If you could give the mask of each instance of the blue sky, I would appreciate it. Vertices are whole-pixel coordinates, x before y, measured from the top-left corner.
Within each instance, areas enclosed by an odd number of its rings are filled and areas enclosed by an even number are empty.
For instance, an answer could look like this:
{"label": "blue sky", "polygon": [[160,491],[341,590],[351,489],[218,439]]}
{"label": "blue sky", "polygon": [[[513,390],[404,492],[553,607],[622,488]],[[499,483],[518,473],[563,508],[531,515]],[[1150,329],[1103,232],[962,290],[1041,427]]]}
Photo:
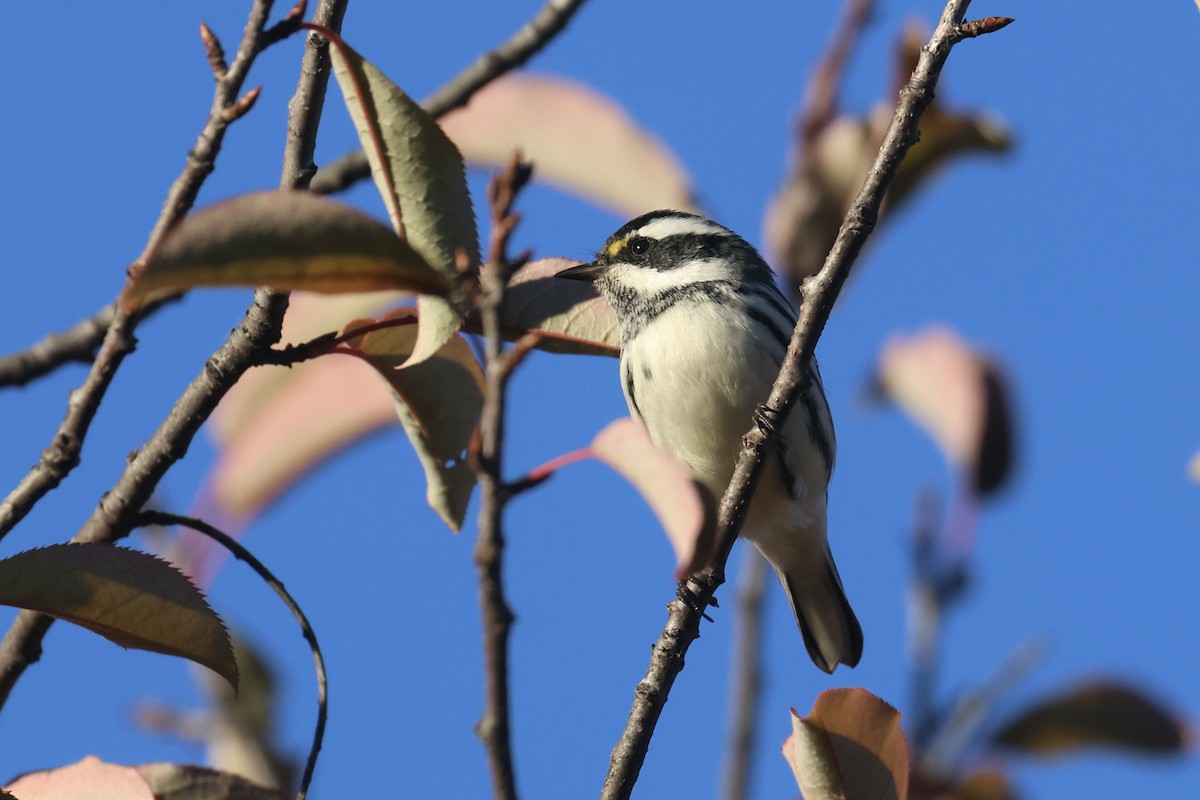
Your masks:
{"label": "blue sky", "polygon": [[[1010,709],[1087,677],[1114,676],[1137,683],[1190,718],[1200,706],[1199,485],[1187,481],[1185,463],[1200,447],[1196,218],[1200,14],[1191,2],[1068,13],[1033,0],[973,4],[972,14],[1017,17],[1004,33],[964,44],[952,54],[939,94],[954,106],[987,109],[1011,125],[1018,145],[1008,158],[966,161],[934,181],[868,248],[828,327],[819,352],[840,439],[829,524],[842,575],[867,635],[862,665],[828,678],[811,667],[778,592],[769,607],[766,720],[756,797],[793,797],[795,784],[775,748],[788,731],[787,706],[806,710],[822,688],[861,684],[905,710],[907,698],[904,627],[907,534],[919,490],[948,491],[950,476],[933,444],[899,413],[867,410],[859,393],[886,336],[944,322],[1003,361],[1015,391],[1020,452],[1014,484],[982,514],[972,591],[946,628],[943,696],[974,687],[1030,635],[1046,644],[1046,662],[1014,689]],[[331,669],[331,722],[315,788],[321,794],[487,796],[487,767],[471,729],[482,707],[478,615],[470,553],[475,527],[454,538],[425,506],[419,466],[397,428],[344,453],[261,519],[246,540],[305,606],[324,644]],[[9,352],[93,312],[117,293],[207,112],[212,85],[195,30],[205,20],[231,49],[245,21],[241,3],[15,6],[11,9],[9,77],[0,87],[5,292],[0,292],[0,352]],[[672,592],[670,552],[642,501],[604,466],[582,463],[515,503],[508,519],[517,777],[527,798],[596,794]],[[531,67],[576,78],[610,95],[679,154],[713,217],[757,241],[765,205],[782,176],[797,100],[834,20],[836,4],[761,3],[746,11],[715,2],[594,2]],[[81,630],[58,624],[0,718],[0,778],[97,754],[113,762],[199,761],[199,748],[139,734],[128,719],[140,699],[195,703],[194,682],[182,662],[122,649]],[[248,291],[199,293],[148,321],[97,418],[80,468],[6,539],[4,553],[69,538],[244,310]],[[540,3],[479,4],[452,0],[436,4],[351,3],[343,36],[414,96],[426,95],[524,22]],[[613,360],[535,355],[515,379],[508,462],[514,475],[583,444],[624,410]],[[713,795],[721,751],[732,602],[692,648],[643,770],[639,796]],[[234,564],[215,583],[211,601],[234,626],[261,641],[281,673],[283,742],[298,753],[307,743],[314,709],[310,660],[286,613],[249,573]],[[277,185],[286,111],[300,52],[299,39],[268,51],[250,77],[265,86],[257,108],[233,128],[201,203]],[[1010,766],[1023,797],[1189,796],[1200,783],[1198,763],[1103,756]],[[71,366],[29,388],[0,393],[0,486],[13,487],[49,440],[84,369]],[[525,195],[518,243],[544,255],[584,256],[625,220],[546,188]],[[874,103],[887,83],[893,34],[912,16],[934,20],[941,3],[884,2],[851,70],[843,102],[859,110]],[[161,504],[183,511],[214,458],[203,436],[161,487]],[[354,147],[354,132],[333,96],[321,132],[318,162]],[[374,188],[362,185],[348,197],[382,218]]]}

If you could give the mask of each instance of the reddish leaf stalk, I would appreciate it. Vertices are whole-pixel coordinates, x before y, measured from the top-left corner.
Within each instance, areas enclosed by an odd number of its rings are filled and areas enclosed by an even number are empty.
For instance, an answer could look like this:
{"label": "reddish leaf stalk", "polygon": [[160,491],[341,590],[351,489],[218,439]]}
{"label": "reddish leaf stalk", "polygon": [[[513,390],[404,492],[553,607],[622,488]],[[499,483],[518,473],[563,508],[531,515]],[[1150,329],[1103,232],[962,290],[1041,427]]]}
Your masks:
{"label": "reddish leaf stalk", "polygon": [[744,520],[750,497],[763,469],[765,457],[776,444],[776,431],[783,425],[803,385],[806,364],[811,360],[816,342],[854,262],[876,222],[883,197],[905,153],[918,139],[919,118],[931,102],[938,77],[953,45],[962,39],[958,29],[970,0],[949,0],[932,38],[922,50],[918,66],[901,93],[886,136],[863,185],[845,217],[836,240],[820,272],[805,283],[799,319],[778,378],[760,416],[771,419],[774,425],[757,424],[748,433],[731,482],[720,504],[719,543],[710,572],[687,582],[693,603],[677,599],[670,603],[668,622],[653,649],[650,666],[638,687],[626,727],[613,752],[601,797],[610,800],[629,797],[646,756],[651,736],[691,642],[698,638],[700,617],[724,579],[724,566]]}

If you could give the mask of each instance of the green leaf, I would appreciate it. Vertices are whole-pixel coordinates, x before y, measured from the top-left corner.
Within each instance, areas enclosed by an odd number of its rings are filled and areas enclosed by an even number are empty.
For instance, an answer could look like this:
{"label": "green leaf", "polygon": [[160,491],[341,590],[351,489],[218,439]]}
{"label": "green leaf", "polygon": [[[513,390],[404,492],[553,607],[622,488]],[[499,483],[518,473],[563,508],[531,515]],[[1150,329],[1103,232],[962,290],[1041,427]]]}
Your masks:
{"label": "green leaf", "polygon": [[782,752],[791,767],[805,800],[905,800],[908,790],[908,749],[899,723],[900,713],[878,697],[861,688],[826,690],[819,695],[810,714],[802,718],[792,709],[793,732],[783,744]]}
{"label": "green leaf", "polygon": [[82,543],[53,545],[20,553],[0,561],[0,604],[34,610],[81,625],[122,646],[183,657],[215,670],[236,689],[238,677],[236,662],[226,629],[199,591],[182,573],[166,562],[148,554],[116,546]]}
{"label": "green leaf", "polygon": [[1184,724],[1167,709],[1134,687],[1108,682],[1099,682],[1086,685],[1054,697],[1029,709],[1007,724],[994,735],[993,742],[1001,746],[1039,755],[1055,755],[1092,747],[1116,747],[1147,753],[1171,754],[1180,752],[1185,748],[1186,732]]}
{"label": "green leaf", "polygon": [[[427,360],[398,369],[409,360],[416,343],[418,324],[400,324],[369,332],[348,341],[386,382],[393,395],[397,414],[426,472],[428,503],[455,533],[461,528],[475,483],[475,474],[465,460],[465,452],[479,419],[483,404],[484,376],[466,340],[455,335]],[[413,309],[398,309],[382,317],[379,322],[417,322]],[[355,320],[345,327],[345,334],[377,323],[372,320]]]}
{"label": "green leaf", "polygon": [[[451,280],[458,272],[458,252],[462,252],[471,268],[480,264],[478,237],[462,156],[431,115],[377,69],[331,32],[321,31],[332,41],[331,58],[333,68],[369,163],[373,177],[397,232],[441,274]],[[461,314],[445,300],[424,296],[417,301],[420,309],[419,336],[406,364],[417,364],[435,353],[454,335],[461,323]]]}
{"label": "green leaf", "polygon": [[210,206],[186,218],[168,233],[140,273],[134,275],[122,294],[121,305],[130,311],[151,295],[202,286],[267,286],[284,291],[300,289],[330,293],[401,289],[444,295],[451,284],[407,244],[381,223],[349,206],[304,192],[272,191],[246,195]]}

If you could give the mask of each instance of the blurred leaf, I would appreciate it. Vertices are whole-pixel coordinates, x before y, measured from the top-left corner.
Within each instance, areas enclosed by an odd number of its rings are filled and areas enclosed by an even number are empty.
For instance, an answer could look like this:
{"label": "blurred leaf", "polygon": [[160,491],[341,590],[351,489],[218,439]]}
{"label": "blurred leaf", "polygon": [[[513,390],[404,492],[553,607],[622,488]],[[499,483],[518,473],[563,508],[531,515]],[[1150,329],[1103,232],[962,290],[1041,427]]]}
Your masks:
{"label": "blurred leaf", "polygon": [[981,771],[972,775],[946,792],[943,796],[947,800],[1015,800],[1016,796],[1007,777],[1001,773],[989,771]]}
{"label": "blurred leaf", "polygon": [[[456,251],[464,253],[470,268],[480,264],[478,237],[461,154],[433,118],[375,67],[337,37],[329,33],[333,69],[371,167],[371,172],[397,231],[442,275],[451,280],[458,272]],[[420,311],[419,336],[407,363],[416,364],[438,351],[458,329],[461,316],[447,301],[424,295],[418,302]]]}
{"label": "blurred leaf", "polygon": [[[895,95],[912,74],[919,49],[927,38],[920,23],[907,27],[898,40],[893,72],[893,87],[886,92],[885,100],[864,114],[831,110],[834,116],[807,131],[802,125],[794,144],[791,170],[767,211],[764,226],[764,251],[793,286],[819,271],[837,235],[842,219],[862,184],[893,116]],[[1003,154],[1013,146],[1005,123],[978,111],[948,111],[941,83],[937,97],[921,118],[919,141],[906,155],[885,198],[885,208],[880,217],[881,225],[895,218],[895,212],[940,170],[965,154]]]}
{"label": "blurred leaf", "polygon": [[503,308],[504,322],[517,336],[529,330],[543,334],[537,348],[553,352],[618,356],[620,349],[620,332],[615,316],[607,301],[599,297],[589,283],[555,278],[555,273],[581,262],[563,258],[546,258],[529,262],[515,273],[510,281]]}
{"label": "blurred leaf", "polygon": [[450,284],[405,242],[382,224],[349,206],[305,192],[271,191],[245,195],[210,206],[187,217],[167,234],[140,273],[134,275],[120,297],[123,307],[129,311],[154,294],[202,286],[268,286],[283,291],[298,289],[335,293],[390,289],[404,289],[444,295]]}
{"label": "blurred leaf", "polygon": [[318,464],[365,435],[394,422],[396,415],[392,400],[372,374],[354,359],[325,356],[289,369],[281,367],[264,368],[251,374],[287,373],[286,382],[259,401],[261,405],[253,412],[248,412],[233,434],[223,434],[224,443],[210,477],[211,496],[224,512],[244,521],[254,517]]}
{"label": "blurred leaf", "polygon": [[682,579],[707,565],[715,542],[715,501],[706,489],[692,479],[684,466],[668,453],[653,445],[644,424],[629,418],[624,418],[611,423],[594,438],[591,447],[596,457],[613,468],[634,486],[650,506],[661,523],[677,557],[676,579]]}
{"label": "blurred leaf", "polygon": [[1198,453],[1190,460],[1188,471],[1190,476],[1193,481],[1200,482],[1200,453]]}
{"label": "blurred leaf", "polygon": [[238,776],[212,769],[168,763],[151,763],[132,768],[147,782],[157,800],[286,800],[291,794],[279,790],[266,788]]}
{"label": "blurred leaf", "polygon": [[584,86],[562,78],[511,73],[477,92],[466,107],[447,114],[441,121],[446,133],[458,144],[468,162],[501,168],[514,150],[519,149],[524,159],[535,164],[535,178],[597,203],[628,219],[661,208],[697,211],[690,179],[669,149],[635,122],[613,101]]}
{"label": "blurred leaf", "polygon": [[1052,698],[1029,709],[1004,726],[992,737],[995,744],[1037,755],[1057,755],[1091,747],[1115,747],[1147,753],[1170,754],[1181,752],[1185,747],[1187,731],[1183,723],[1168,710],[1134,687],[1097,681]]}
{"label": "blurred leaf", "polygon": [[148,784],[134,768],[106,763],[94,756],[86,756],[81,761],[65,767],[28,773],[21,776],[5,788],[20,800],[117,800],[157,800]]}
{"label": "blurred leaf", "polygon": [[[403,369],[397,368],[408,360],[417,339],[417,325],[410,324],[376,330],[348,341],[347,345],[361,351],[363,357],[385,381],[392,392],[395,410],[425,470],[427,482],[427,502],[456,533],[461,527],[475,482],[474,472],[465,461],[465,452],[479,419],[483,403],[484,375],[465,339],[454,336],[431,358]],[[412,309],[399,309],[383,316],[379,321],[416,320]],[[375,320],[354,320],[346,326],[345,333],[373,324]]]}
{"label": "blurred leaf", "polygon": [[793,732],[783,744],[782,752],[792,769],[805,800],[905,800],[908,789],[908,748],[899,724],[900,712],[863,688],[825,690],[819,695],[810,714],[802,718],[792,709]]}
{"label": "blurred leaf", "polygon": [[35,610],[79,624],[122,646],[183,657],[214,670],[237,689],[237,666],[227,632],[198,589],[173,566],[149,554],[111,545],[81,544],[53,545],[23,552],[0,561],[0,604]]}
{"label": "blurred leaf", "polygon": [[996,491],[1007,479],[1011,471],[1013,444],[1010,403],[998,370],[988,358],[971,349],[956,333],[945,327],[931,327],[910,337],[895,336],[885,343],[879,359],[878,378],[881,387],[892,400],[934,439],[951,462],[966,470],[973,490],[982,496]]}

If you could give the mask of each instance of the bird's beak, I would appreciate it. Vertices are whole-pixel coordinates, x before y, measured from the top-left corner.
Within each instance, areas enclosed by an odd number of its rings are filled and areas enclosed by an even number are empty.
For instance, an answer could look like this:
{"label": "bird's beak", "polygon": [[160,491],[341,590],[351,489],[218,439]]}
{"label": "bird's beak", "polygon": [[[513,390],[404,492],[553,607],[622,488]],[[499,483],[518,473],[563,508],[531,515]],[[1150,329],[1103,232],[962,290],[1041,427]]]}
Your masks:
{"label": "bird's beak", "polygon": [[592,282],[605,272],[606,267],[598,262],[594,261],[567,268],[556,273],[556,277]]}

